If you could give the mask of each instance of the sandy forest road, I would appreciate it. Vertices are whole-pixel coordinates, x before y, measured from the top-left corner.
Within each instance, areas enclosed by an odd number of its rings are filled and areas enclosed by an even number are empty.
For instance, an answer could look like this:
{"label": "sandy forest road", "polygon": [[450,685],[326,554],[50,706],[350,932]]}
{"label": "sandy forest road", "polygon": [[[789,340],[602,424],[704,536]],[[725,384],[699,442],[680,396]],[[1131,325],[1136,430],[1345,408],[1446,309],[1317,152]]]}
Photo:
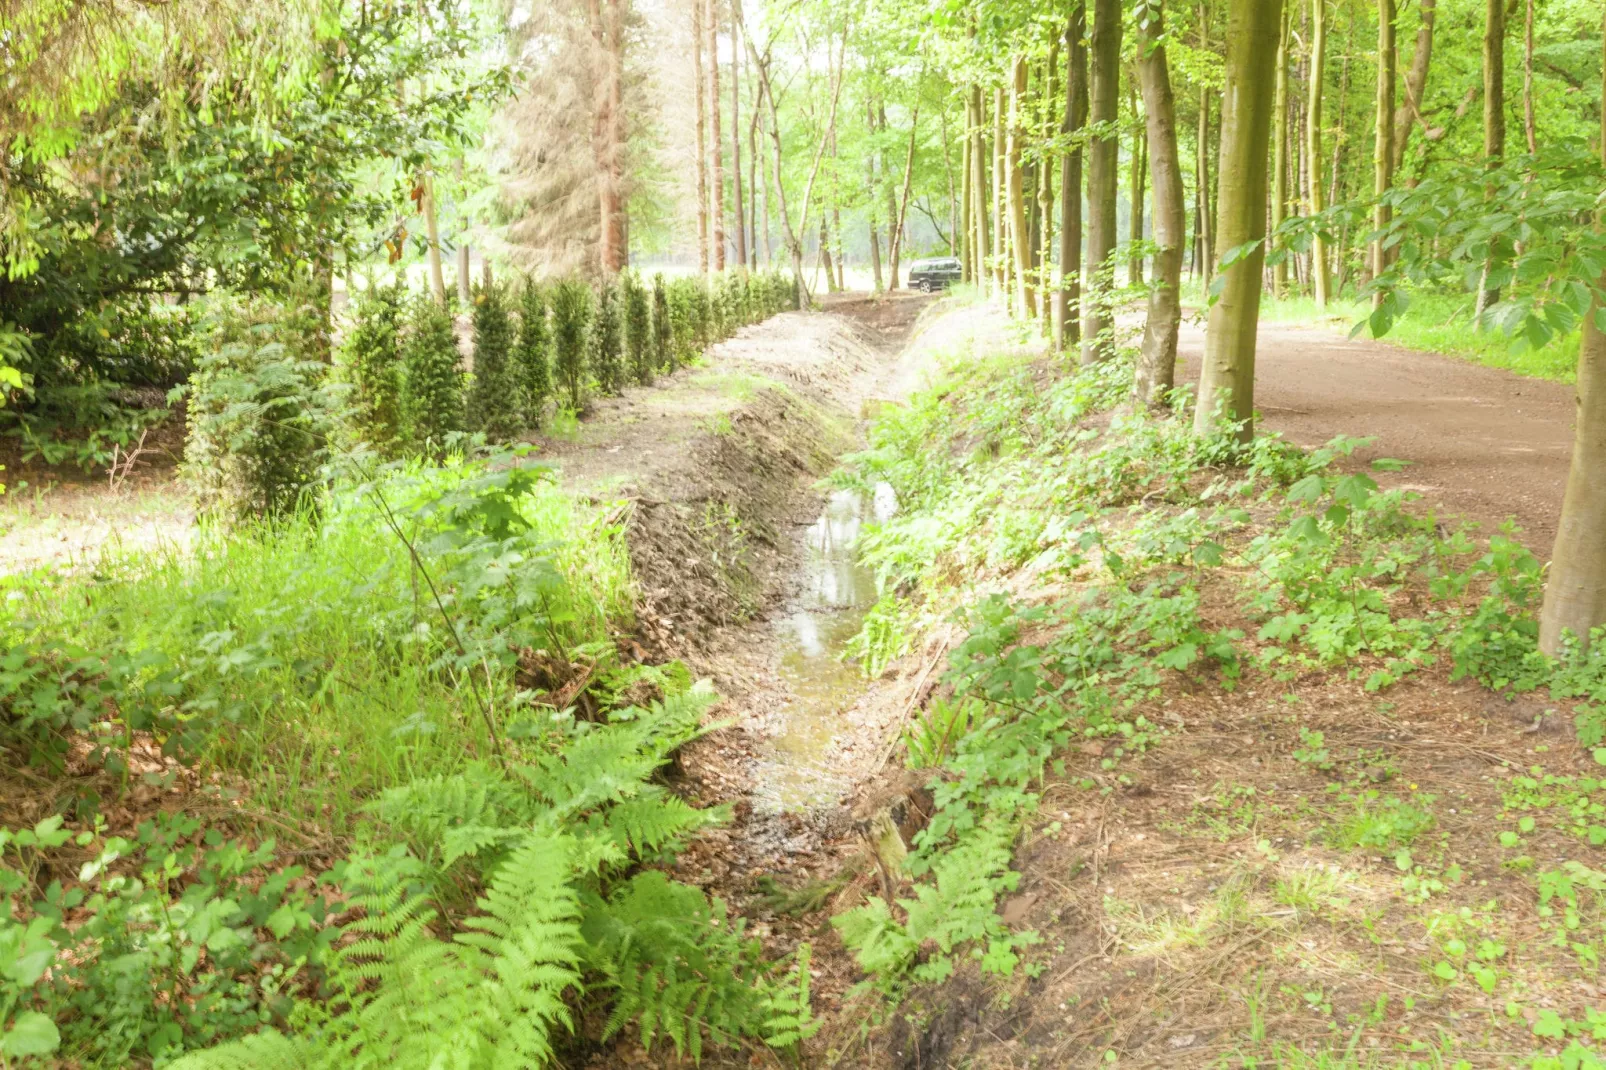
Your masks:
{"label": "sandy forest road", "polygon": [[[1390,457],[1413,462],[1393,480],[1418,491],[1447,514],[1460,514],[1492,531],[1506,517],[1515,516],[1533,553],[1547,560],[1554,538],[1570,454],[1574,416],[1573,391],[1569,385],[1521,377],[1505,371],[1371,341],[1351,340],[1330,329],[1261,323],[1257,350],[1256,401],[1266,427],[1303,446],[1316,446],[1340,434],[1377,440],[1356,455],[1363,460]],[[1197,383],[1204,336],[1203,325],[1185,324],[1180,341],[1178,382]]]}

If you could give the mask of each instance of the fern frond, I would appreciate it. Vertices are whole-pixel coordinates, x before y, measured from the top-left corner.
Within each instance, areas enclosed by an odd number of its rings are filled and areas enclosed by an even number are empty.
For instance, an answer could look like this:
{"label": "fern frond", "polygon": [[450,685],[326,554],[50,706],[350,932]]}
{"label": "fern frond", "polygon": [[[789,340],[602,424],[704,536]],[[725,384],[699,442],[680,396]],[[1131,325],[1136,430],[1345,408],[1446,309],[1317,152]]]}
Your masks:
{"label": "fern frond", "polygon": [[304,1070],[313,1064],[315,1055],[307,1043],[271,1030],[265,1030],[213,1048],[189,1053],[169,1064],[169,1070]]}

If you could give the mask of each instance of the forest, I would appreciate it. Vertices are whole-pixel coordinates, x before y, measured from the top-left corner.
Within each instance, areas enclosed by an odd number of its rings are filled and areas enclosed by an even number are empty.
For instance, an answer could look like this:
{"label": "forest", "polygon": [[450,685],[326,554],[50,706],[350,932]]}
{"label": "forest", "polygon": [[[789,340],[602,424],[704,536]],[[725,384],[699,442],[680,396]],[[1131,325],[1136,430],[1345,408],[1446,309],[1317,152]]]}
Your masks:
{"label": "forest", "polygon": [[1606,1055],[1606,6],[1565,0],[0,0],[0,1068],[868,1067],[1605,1068]]}

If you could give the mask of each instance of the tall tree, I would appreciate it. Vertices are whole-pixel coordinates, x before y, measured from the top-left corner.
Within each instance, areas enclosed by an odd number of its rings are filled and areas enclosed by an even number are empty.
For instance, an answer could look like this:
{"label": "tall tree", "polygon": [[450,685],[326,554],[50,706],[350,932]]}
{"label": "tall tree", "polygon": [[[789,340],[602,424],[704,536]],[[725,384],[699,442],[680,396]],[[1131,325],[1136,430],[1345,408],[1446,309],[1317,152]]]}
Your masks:
{"label": "tall tree", "polygon": [[[1377,81],[1375,102],[1374,177],[1374,193],[1375,199],[1373,225],[1376,235],[1371,246],[1371,266],[1373,277],[1380,276],[1387,270],[1388,248],[1385,233],[1391,219],[1391,210],[1384,198],[1391,185],[1394,154],[1393,144],[1396,80],[1396,17],[1395,0],[1378,0],[1378,38]],[[1381,304],[1384,295],[1379,291],[1374,298],[1374,303]]]}
{"label": "tall tree", "polygon": [[703,62],[704,34],[704,0],[690,0],[692,11],[692,49],[694,90],[696,101],[695,140],[698,249],[698,271],[706,272],[710,263],[707,157],[707,125]]}
{"label": "tall tree", "polygon": [[[1042,235],[1037,266],[1039,311],[1045,335],[1052,335],[1052,302],[1050,292],[1052,282],[1054,255],[1051,241],[1053,214],[1053,154],[1045,147],[1039,154],[1036,190],[1038,215],[1042,222]],[[1041,133],[1043,146],[1052,145],[1055,133],[1055,105],[1059,42],[1055,39],[1050,41],[1050,51],[1044,64],[1039,93],[1043,123]]]}
{"label": "tall tree", "polygon": [[1056,351],[1065,352],[1080,341],[1080,259],[1083,234],[1082,217],[1082,173],[1083,151],[1078,137],[1086,123],[1087,101],[1087,71],[1085,42],[1085,6],[1082,0],[1076,0],[1066,23],[1064,41],[1067,60],[1062,132],[1070,144],[1061,158],[1061,221],[1059,255],[1060,282],[1054,296],[1054,343]]}
{"label": "tall tree", "polygon": [[[1270,229],[1274,235],[1287,217],[1288,199],[1289,133],[1288,64],[1289,14],[1285,5],[1279,31],[1276,63],[1273,114],[1273,150],[1272,195],[1270,215]],[[1284,296],[1288,283],[1288,260],[1280,259],[1273,267],[1273,293],[1279,299]]]}
{"label": "tall tree", "polygon": [[1014,290],[1013,306],[1017,315],[1030,318],[1035,316],[1034,296],[1027,282],[1030,269],[1030,244],[1023,190],[1022,149],[1026,131],[1023,117],[1024,99],[1027,88],[1027,64],[1023,54],[1017,53],[1010,62],[1010,83],[1007,161],[1007,189],[1010,241],[1013,258]]}
{"label": "tall tree", "polygon": [[[1485,164],[1492,169],[1499,166],[1505,151],[1504,47],[1506,34],[1506,0],[1486,0],[1485,23],[1482,58],[1484,107],[1483,111]],[[1501,299],[1499,287],[1491,284],[1491,276],[1496,266],[1491,255],[1485,262],[1475,302],[1475,313],[1480,323],[1485,312]],[[1487,193],[1491,199],[1495,194],[1492,185]]]}
{"label": "tall tree", "polygon": [[[1606,623],[1606,336],[1600,321],[1606,314],[1606,275],[1604,271],[1596,280],[1588,314],[1583,318],[1575,387],[1576,410],[1575,435],[1567,483],[1540,614],[1540,648],[1553,656],[1561,652],[1564,636],[1570,633],[1587,646],[1592,629]],[[1606,29],[1603,25],[1600,142],[1602,161],[1606,166]],[[1596,226],[1606,230],[1605,211],[1597,216]]]}
{"label": "tall tree", "polygon": [[734,188],[733,193],[736,227],[736,256],[739,266],[745,269],[748,265],[748,218],[744,205],[741,141],[740,91],[741,87],[739,29],[733,22],[731,29],[732,37],[731,101],[732,113],[731,135]]}
{"label": "tall tree", "polygon": [[[892,289],[898,288],[899,268],[907,211],[911,196],[920,109],[918,97],[910,114],[910,131],[906,148],[901,189],[889,235],[889,272]],[[885,118],[883,113],[882,120],[884,128]]]}
{"label": "tall tree", "polygon": [[1436,0],[1421,0],[1419,7],[1420,20],[1415,40],[1412,62],[1405,79],[1403,101],[1395,116],[1393,143],[1395,174],[1402,170],[1411,132],[1422,120],[1422,112],[1433,52],[1436,17]]}
{"label": "tall tree", "polygon": [[438,210],[434,189],[434,179],[432,171],[426,166],[420,177],[414,196],[425,221],[427,242],[427,264],[431,297],[437,305],[444,308],[447,303],[447,292],[444,278]]}
{"label": "tall tree", "polygon": [[1175,105],[1164,44],[1162,0],[1153,0],[1138,9],[1136,16],[1139,33],[1137,71],[1143,94],[1148,146],[1147,150],[1153,188],[1153,229],[1156,252],[1143,341],[1136,372],[1137,395],[1142,403],[1153,405],[1163,402],[1174,381],[1178,331],[1181,319],[1180,284],[1186,234],[1186,205],[1177,139]]}
{"label": "tall tree", "polygon": [[725,237],[723,142],[721,127],[721,98],[720,94],[718,37],[720,20],[717,0],[707,0],[705,15],[708,50],[708,106],[711,161],[710,213],[711,223],[711,271],[724,271],[726,258]]}
{"label": "tall tree", "polygon": [[[1307,201],[1311,215],[1320,215],[1325,209],[1325,198],[1322,159],[1323,90],[1325,81],[1327,30],[1326,0],[1312,0],[1312,19],[1306,137]],[[1325,312],[1329,298],[1329,266],[1326,240],[1319,230],[1311,240],[1311,272],[1313,293],[1317,312]]]}
{"label": "tall tree", "polygon": [[1111,298],[1114,284],[1111,257],[1117,242],[1118,137],[1115,126],[1118,118],[1121,32],[1122,13],[1119,0],[1094,0],[1090,55],[1091,60],[1090,121],[1096,129],[1090,145],[1087,195],[1089,218],[1088,223],[1083,317],[1082,362],[1095,362],[1113,355]]}
{"label": "tall tree", "polygon": [[1265,250],[1267,166],[1275,77],[1276,39],[1280,24],[1282,0],[1237,0],[1230,9],[1226,72],[1221,123],[1220,185],[1216,232],[1222,255],[1221,273],[1225,276],[1220,296],[1209,312],[1194,427],[1202,434],[1211,430],[1218,414],[1237,422],[1243,442],[1252,437],[1255,349]]}
{"label": "tall tree", "polygon": [[1004,134],[1004,89],[1000,86],[994,88],[992,117],[993,122],[992,231],[995,237],[994,276],[995,291],[1006,294],[1009,253],[1009,237],[1004,194],[1007,170],[1007,141]]}
{"label": "tall tree", "polygon": [[984,125],[985,115],[981,88],[977,86],[971,88],[969,113],[971,125],[971,209],[974,237],[975,282],[984,293],[988,290],[989,262],[992,254],[989,230],[989,215],[987,199],[989,147]]}
{"label": "tall tree", "polygon": [[594,148],[596,159],[599,217],[599,257],[601,270],[609,276],[622,270],[627,261],[624,185],[624,139],[623,92],[626,7],[628,0],[591,0],[592,31],[602,63],[596,89]]}
{"label": "tall tree", "polygon": [[[1129,164],[1129,200],[1130,204],[1128,238],[1131,249],[1136,250],[1144,235],[1144,227],[1147,169],[1147,139],[1138,102],[1136,86],[1129,90],[1130,108],[1133,114],[1133,138]],[[1141,284],[1143,277],[1144,257],[1135,250],[1128,259],[1128,279],[1130,286]]]}

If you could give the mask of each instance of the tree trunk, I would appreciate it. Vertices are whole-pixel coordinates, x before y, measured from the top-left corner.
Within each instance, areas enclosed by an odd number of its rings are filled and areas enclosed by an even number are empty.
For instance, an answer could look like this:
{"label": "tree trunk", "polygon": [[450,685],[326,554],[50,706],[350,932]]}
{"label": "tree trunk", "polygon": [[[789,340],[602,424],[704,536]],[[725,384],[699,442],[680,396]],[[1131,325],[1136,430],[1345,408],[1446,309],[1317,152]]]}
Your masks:
{"label": "tree trunk", "polygon": [[1433,48],[1436,13],[1436,0],[1420,0],[1420,19],[1411,66],[1405,78],[1403,106],[1396,112],[1393,138],[1394,170],[1397,174],[1402,169],[1411,131],[1421,119],[1421,112],[1430,69]]}
{"label": "tree trunk", "polygon": [[740,100],[740,48],[737,40],[741,30],[732,22],[732,65],[731,76],[733,192],[733,206],[735,210],[736,234],[736,258],[739,266],[745,269],[748,263],[747,227],[748,221],[744,206],[741,141]]}
{"label": "tree trunk", "polygon": [[994,263],[995,291],[1007,295],[1008,231],[1006,220],[1004,190],[1006,171],[1006,140],[1004,134],[1004,91],[1001,86],[993,91],[993,121],[992,232],[996,239]]}
{"label": "tree trunk", "polygon": [[[1288,59],[1289,13],[1285,7],[1279,32],[1276,64],[1273,115],[1273,162],[1270,230],[1274,236],[1287,217],[1288,199],[1289,124],[1288,119]],[[1281,259],[1273,266],[1273,294],[1280,300],[1286,293],[1288,281],[1288,264],[1286,259]],[[1280,249],[1280,243],[1274,239],[1273,249]]]}
{"label": "tree trunk", "polygon": [[1210,170],[1209,137],[1210,92],[1206,87],[1200,88],[1196,165],[1197,234],[1199,275],[1207,288],[1213,276],[1213,247],[1212,236],[1213,222],[1210,209]]}
{"label": "tree trunk", "polygon": [[[1054,321],[1054,343],[1056,351],[1065,352],[1080,342],[1080,262],[1082,250],[1082,148],[1073,144],[1061,159],[1061,223],[1059,253],[1060,282],[1055,294]],[[1064,34],[1067,59],[1066,90],[1062,130],[1067,137],[1074,136],[1086,123],[1087,93],[1086,51],[1083,39],[1085,27],[1085,5],[1079,0],[1073,6]]]}
{"label": "tree trunk", "polygon": [[[1132,150],[1129,165],[1129,191],[1130,205],[1128,239],[1131,247],[1135,250],[1143,238],[1144,230],[1144,212],[1147,157],[1146,136],[1141,124],[1135,87],[1129,90],[1129,99],[1134,121]],[[1129,257],[1127,267],[1129,285],[1140,285],[1143,279],[1144,257],[1135,251]]]}
{"label": "tree trunk", "polygon": [[1525,11],[1524,68],[1523,96],[1524,110],[1524,127],[1527,150],[1530,155],[1537,153],[1533,74],[1534,50],[1534,0],[1526,0]]}
{"label": "tree trunk", "polygon": [[427,243],[427,259],[431,296],[437,305],[444,308],[447,303],[447,293],[444,278],[437,207],[434,192],[433,173],[426,167],[421,177],[423,194],[420,200],[420,207],[425,219]]}
{"label": "tree trunk", "polygon": [[[873,193],[878,187],[878,165],[881,155],[879,151],[867,153],[867,190],[871,192],[866,208],[869,226],[870,252],[871,256],[874,293],[881,293],[885,288],[882,264],[878,226]],[[867,122],[869,131],[873,134],[877,131],[874,105],[867,105]]]}
{"label": "tree trunk", "polygon": [[1218,302],[1210,309],[1195,420],[1196,432],[1210,433],[1219,414],[1239,423],[1238,438],[1246,443],[1252,436],[1255,348],[1265,252],[1267,165],[1275,76],[1276,38],[1280,26],[1282,0],[1239,0],[1230,10],[1226,70],[1221,127],[1220,185],[1216,235],[1224,256],[1252,243],[1253,250],[1221,270],[1226,279]]}
{"label": "tree trunk", "polygon": [[[1313,0],[1313,17],[1308,96],[1307,140],[1306,144],[1307,198],[1311,215],[1320,215],[1325,209],[1325,192],[1323,188],[1322,147],[1322,121],[1327,33],[1326,0]],[[1325,312],[1329,298],[1329,272],[1327,242],[1318,234],[1313,237],[1311,248],[1311,271],[1315,304],[1318,313]]]}
{"label": "tree trunk", "polygon": [[[1385,243],[1386,232],[1392,217],[1391,207],[1383,200],[1392,183],[1394,112],[1396,69],[1396,17],[1395,0],[1378,0],[1379,24],[1374,159],[1374,231],[1380,232],[1373,242],[1371,250],[1371,267],[1374,278],[1384,275],[1388,267],[1388,247]],[[1379,291],[1373,295],[1374,307],[1380,306],[1384,295]]]}
{"label": "tree trunk", "polygon": [[[1052,156],[1046,149],[1040,155],[1037,185],[1037,205],[1042,228],[1037,263],[1038,308],[1045,336],[1052,336],[1053,316],[1051,293],[1054,261],[1051,239],[1053,227],[1053,189]],[[1056,81],[1058,62],[1059,42],[1053,39],[1040,83],[1040,94],[1044,124],[1042,131],[1044,146],[1050,145],[1056,132],[1053,111],[1057,89]]]}
{"label": "tree trunk", "polygon": [[[1575,438],[1559,524],[1540,614],[1540,650],[1552,655],[1560,654],[1565,634],[1570,633],[1587,647],[1592,629],[1606,622],[1606,338],[1596,321],[1606,310],[1600,295],[1606,288],[1606,274],[1597,279],[1589,313],[1583,321],[1575,388],[1576,408]],[[1601,154],[1606,162],[1606,32],[1602,32],[1602,60]],[[1597,219],[1597,226],[1606,226],[1605,214]]]}
{"label": "tree trunk", "polygon": [[975,259],[975,246],[973,238],[972,191],[973,166],[972,161],[973,140],[970,133],[972,113],[970,89],[966,88],[964,96],[965,131],[961,146],[961,169],[958,219],[955,224],[956,228],[955,241],[962,268],[962,281],[967,284],[973,284],[978,277]]}
{"label": "tree trunk", "polygon": [[[1484,154],[1487,167],[1496,168],[1503,158],[1505,145],[1504,46],[1506,33],[1505,0],[1487,0],[1485,34],[1483,40],[1484,126]],[[1492,259],[1485,261],[1475,304],[1475,314],[1480,325],[1484,315],[1500,298],[1499,287],[1489,286],[1489,277],[1494,266]],[[1492,200],[1495,193],[1492,185],[1487,192]]]}
{"label": "tree trunk", "polygon": [[597,0],[593,5],[594,35],[602,60],[602,69],[596,92],[597,99],[596,142],[599,223],[599,265],[604,274],[611,275],[623,269],[627,261],[623,164],[623,96],[624,0]]}
{"label": "tree trunk", "polygon": [[718,39],[719,11],[717,0],[707,0],[706,21],[708,44],[708,90],[712,178],[710,196],[712,271],[724,271],[726,258],[725,238],[723,143],[721,129]]}
{"label": "tree trunk", "polygon": [[1098,126],[1103,135],[1092,140],[1089,152],[1088,191],[1088,242],[1085,274],[1086,290],[1082,337],[1082,362],[1091,363],[1113,356],[1112,318],[1113,264],[1110,259],[1117,242],[1118,140],[1114,127],[1118,118],[1121,26],[1122,13],[1119,0],[1095,0],[1090,53],[1091,63],[1090,122]]}
{"label": "tree trunk", "polygon": [[974,234],[975,282],[985,295],[988,289],[989,261],[991,255],[987,198],[988,178],[988,144],[984,129],[984,110],[980,86],[971,90],[971,110],[973,115],[971,165],[973,169],[971,186],[972,194],[971,208]]}
{"label": "tree trunk", "polygon": [[826,278],[827,290],[830,294],[839,292],[839,286],[834,267],[830,244],[830,236],[826,216],[822,212],[819,233],[818,267],[823,268]]}
{"label": "tree trunk", "polygon": [[1136,389],[1140,402],[1152,406],[1162,404],[1174,381],[1178,331],[1181,319],[1180,284],[1186,234],[1186,205],[1177,139],[1175,105],[1163,43],[1162,6],[1157,2],[1145,8],[1149,21],[1140,24],[1137,66],[1145,106],[1149,164],[1153,188],[1153,237],[1158,249],[1154,257],[1153,286],[1149,295],[1145,330],[1136,373]]}
{"label": "tree trunk", "polygon": [[704,0],[691,0],[693,19],[693,70],[696,101],[696,116],[695,125],[698,247],[698,270],[704,273],[708,272],[711,259],[709,236],[706,110],[704,91],[703,51],[704,47]]}
{"label": "tree trunk", "polygon": [[1035,316],[1035,306],[1031,289],[1027,282],[1030,266],[1030,241],[1023,197],[1022,148],[1025,132],[1023,114],[1023,100],[1027,87],[1027,68],[1025,58],[1018,53],[1012,60],[1009,103],[1007,165],[1007,190],[1014,283],[1014,312],[1029,319]]}
{"label": "tree trunk", "polygon": [[[912,173],[917,139],[919,108],[918,99],[911,113],[911,126],[904,164],[902,186],[889,239],[889,273],[892,280],[892,288],[896,289],[902,248],[902,240],[912,185]],[[884,129],[885,119],[883,114],[882,119]]]}
{"label": "tree trunk", "polygon": [[943,169],[949,193],[949,216],[950,232],[954,237],[949,243],[950,255],[960,256],[958,245],[961,240],[962,228],[960,205],[960,194],[955,185],[950,150],[951,143],[947,119],[948,106],[946,99],[939,114],[940,128],[940,141],[943,152]]}

